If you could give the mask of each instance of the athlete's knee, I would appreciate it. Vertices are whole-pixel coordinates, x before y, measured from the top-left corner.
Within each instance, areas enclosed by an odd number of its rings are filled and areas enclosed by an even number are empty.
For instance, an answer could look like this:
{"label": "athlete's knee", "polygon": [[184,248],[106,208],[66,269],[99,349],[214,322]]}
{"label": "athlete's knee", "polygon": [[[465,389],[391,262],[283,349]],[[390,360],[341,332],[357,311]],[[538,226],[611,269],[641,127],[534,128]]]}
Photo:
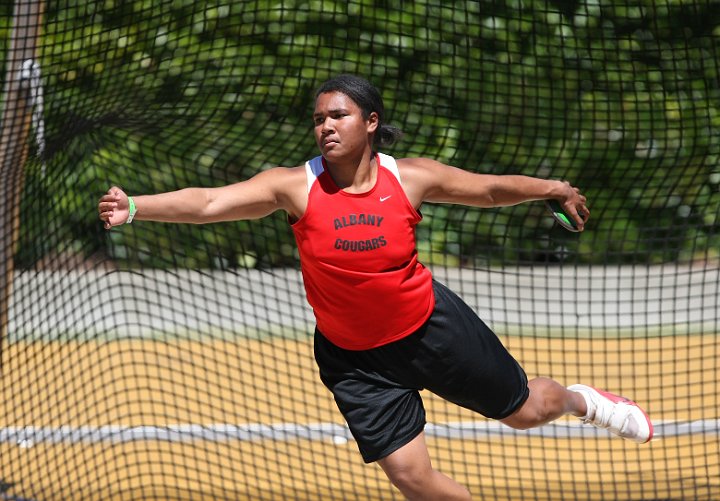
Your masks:
{"label": "athlete's knee", "polygon": [[418,492],[422,492],[423,484],[428,478],[432,470],[424,465],[421,465],[415,462],[410,462],[401,464],[395,464],[391,467],[385,468],[385,472],[391,482],[409,499],[413,499]]}
{"label": "athlete's knee", "polygon": [[529,394],[528,398],[519,409],[509,416],[500,421],[513,428],[524,430],[539,426],[558,418],[565,413],[566,400],[565,388],[549,378],[537,378],[529,382]]}
{"label": "athlete's knee", "polygon": [[398,488],[405,498],[412,501],[417,500],[431,500],[442,499],[462,501],[471,501],[471,496],[468,490],[450,478],[431,468],[427,469],[417,468],[412,465],[403,465],[405,466],[385,471],[394,486]]}
{"label": "athlete's knee", "polygon": [[431,482],[435,472],[433,470],[430,462],[421,456],[418,457],[406,456],[400,460],[394,459],[391,461],[382,461],[381,465],[387,476],[394,486],[398,488],[407,499],[424,499],[423,494],[431,489]]}

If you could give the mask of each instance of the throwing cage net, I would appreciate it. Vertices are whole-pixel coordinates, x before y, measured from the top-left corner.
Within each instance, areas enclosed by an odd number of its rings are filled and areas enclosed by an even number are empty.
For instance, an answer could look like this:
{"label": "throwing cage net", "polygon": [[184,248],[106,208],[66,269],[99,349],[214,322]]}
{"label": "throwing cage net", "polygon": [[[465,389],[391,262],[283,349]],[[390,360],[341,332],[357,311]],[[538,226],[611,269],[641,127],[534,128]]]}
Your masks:
{"label": "throwing cage net", "polygon": [[719,408],[720,200],[720,4],[704,0],[616,0],[459,2],[341,1],[19,0],[0,5],[3,88],[0,154],[0,395],[0,499],[32,500],[187,499],[401,499],[376,465],[365,465],[328,391],[320,384],[312,353],[313,316],[305,301],[291,229],[282,213],[260,220],[198,226],[140,222],[105,231],[97,218],[96,200],[113,184],[136,194],[232,183],[274,165],[296,166],[316,155],[311,122],[314,91],[323,80],[344,72],[365,76],[382,91],[391,123],[403,129],[406,137],[386,153],[398,156],[426,156],[473,171],[567,179],[587,193],[593,217],[582,235],[556,227],[541,202],[493,210],[426,204],[418,234],[420,258],[490,324],[530,376],[550,376],[565,384],[586,382],[632,398],[648,409],[656,425],[656,440],[641,447],[567,419],[530,431],[516,431],[426,394],[428,444],[435,467],[465,484],[478,499],[720,500]]}

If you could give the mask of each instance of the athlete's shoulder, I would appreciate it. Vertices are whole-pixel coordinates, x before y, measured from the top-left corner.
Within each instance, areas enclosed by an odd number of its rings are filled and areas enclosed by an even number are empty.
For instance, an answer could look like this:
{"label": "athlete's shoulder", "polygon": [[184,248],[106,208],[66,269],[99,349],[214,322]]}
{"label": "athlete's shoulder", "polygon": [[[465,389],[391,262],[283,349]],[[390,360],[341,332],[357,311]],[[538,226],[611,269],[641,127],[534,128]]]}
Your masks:
{"label": "athlete's shoulder", "polygon": [[412,182],[431,183],[447,174],[450,167],[433,159],[421,157],[405,158],[397,159],[397,166],[404,181]]}
{"label": "athlete's shoulder", "polygon": [[272,167],[264,170],[257,174],[256,178],[265,179],[280,188],[291,185],[305,176],[305,170],[304,166],[290,167],[283,167]]}
{"label": "athlete's shoulder", "polygon": [[405,158],[395,159],[400,169],[407,170],[425,171],[430,170],[441,170],[448,167],[448,166],[434,159],[423,157],[409,157]]}
{"label": "athlete's shoulder", "polygon": [[307,195],[304,189],[306,176],[304,166],[299,166],[295,167],[272,167],[261,172],[254,178],[263,183],[272,191],[279,202],[281,207],[287,211],[292,217],[303,212],[307,201]]}
{"label": "athlete's shoulder", "polygon": [[453,168],[447,165],[433,159],[423,157],[399,158],[397,163],[400,174],[403,181],[403,186],[410,201],[417,207],[439,186],[453,173]]}

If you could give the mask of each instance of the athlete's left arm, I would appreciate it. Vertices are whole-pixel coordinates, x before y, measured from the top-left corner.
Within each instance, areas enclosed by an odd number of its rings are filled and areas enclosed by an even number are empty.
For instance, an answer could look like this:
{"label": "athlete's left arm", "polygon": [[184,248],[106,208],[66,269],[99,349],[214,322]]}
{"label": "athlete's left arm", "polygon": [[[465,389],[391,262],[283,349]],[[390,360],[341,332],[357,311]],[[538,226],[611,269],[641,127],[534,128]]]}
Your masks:
{"label": "athlete's left arm", "polygon": [[583,213],[585,220],[589,215],[589,210],[586,205],[587,201],[578,188],[571,186],[567,181],[550,180],[520,175],[494,175],[473,173],[426,158],[409,158],[397,160],[404,188],[412,204],[417,207],[423,202],[453,203],[481,207],[493,207],[508,206],[535,200],[557,199],[569,213],[581,224],[583,220],[577,213]]}

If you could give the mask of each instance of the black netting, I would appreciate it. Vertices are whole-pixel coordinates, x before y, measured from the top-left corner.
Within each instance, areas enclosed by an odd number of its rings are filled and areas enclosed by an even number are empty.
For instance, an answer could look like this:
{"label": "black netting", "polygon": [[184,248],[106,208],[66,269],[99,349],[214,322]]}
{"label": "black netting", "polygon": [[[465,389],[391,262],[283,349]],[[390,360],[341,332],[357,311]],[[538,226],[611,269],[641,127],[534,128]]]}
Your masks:
{"label": "black netting", "polygon": [[566,421],[519,433],[426,394],[428,442],[435,466],[465,484],[477,499],[720,499],[719,413],[720,197],[720,4],[703,0],[524,1],[478,2],[329,1],[21,0],[0,4],[3,88],[0,154],[0,351],[0,499],[401,499],[377,466],[365,466],[329,394],[319,381],[312,353],[313,314],[306,305],[295,244],[284,213],[259,220],[196,226],[141,222],[105,231],[97,218],[96,200],[113,184],[134,195],[236,182],[274,165],[296,166],[316,155],[311,120],[314,91],[325,79],[346,71],[366,77],[382,91],[390,121],[405,131],[404,139],[386,152],[397,157],[426,156],[473,171],[567,179],[584,190],[593,214],[583,234],[570,233],[555,224],[541,202],[491,210],[426,203],[418,233],[419,255],[437,277],[459,293],[499,335],[531,376],[549,376],[567,384],[583,381],[631,396],[650,410],[659,439],[639,447]]}

